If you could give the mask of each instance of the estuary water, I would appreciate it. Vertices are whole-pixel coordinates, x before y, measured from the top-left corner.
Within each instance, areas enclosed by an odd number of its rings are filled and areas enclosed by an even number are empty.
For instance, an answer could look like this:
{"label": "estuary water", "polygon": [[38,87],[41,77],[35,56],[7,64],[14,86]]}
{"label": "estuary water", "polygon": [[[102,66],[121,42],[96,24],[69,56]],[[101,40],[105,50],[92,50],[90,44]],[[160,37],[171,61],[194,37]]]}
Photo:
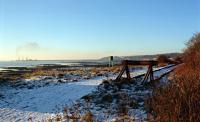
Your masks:
{"label": "estuary water", "polygon": [[32,67],[40,65],[44,65],[48,64],[52,65],[56,64],[65,65],[76,65],[80,63],[65,61],[58,61],[60,60],[56,61],[50,61],[46,60],[42,60],[40,61],[0,61],[0,70],[4,70],[4,68],[9,67]]}

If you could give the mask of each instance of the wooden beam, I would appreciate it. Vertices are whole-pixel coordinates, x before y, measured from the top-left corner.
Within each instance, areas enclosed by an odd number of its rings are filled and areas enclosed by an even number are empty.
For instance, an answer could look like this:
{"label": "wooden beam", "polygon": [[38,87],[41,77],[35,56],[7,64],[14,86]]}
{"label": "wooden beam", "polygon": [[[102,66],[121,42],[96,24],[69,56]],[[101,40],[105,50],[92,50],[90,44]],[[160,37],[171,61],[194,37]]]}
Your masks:
{"label": "wooden beam", "polygon": [[156,66],[158,63],[158,61],[150,60],[134,61],[136,60],[134,60],[126,60],[122,61],[123,66],[124,64],[131,65],[149,65]]}

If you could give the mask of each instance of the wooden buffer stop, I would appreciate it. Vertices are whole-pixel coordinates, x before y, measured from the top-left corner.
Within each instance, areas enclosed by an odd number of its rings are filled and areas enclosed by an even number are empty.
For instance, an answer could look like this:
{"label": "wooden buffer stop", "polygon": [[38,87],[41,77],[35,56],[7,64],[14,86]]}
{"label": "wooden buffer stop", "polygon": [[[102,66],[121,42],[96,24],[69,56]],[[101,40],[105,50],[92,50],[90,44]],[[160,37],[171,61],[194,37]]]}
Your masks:
{"label": "wooden buffer stop", "polygon": [[116,81],[119,81],[122,77],[122,76],[124,73],[125,71],[126,73],[127,78],[130,82],[131,78],[129,68],[128,66],[131,65],[139,66],[138,65],[144,66],[148,66],[148,68],[147,73],[146,73],[142,82],[143,83],[148,81],[148,79],[149,77],[151,82],[152,81],[154,80],[153,70],[153,66],[157,66],[158,64],[158,62],[153,60],[145,60],[141,61],[127,60],[123,60],[122,63],[123,67],[121,71],[116,79]]}

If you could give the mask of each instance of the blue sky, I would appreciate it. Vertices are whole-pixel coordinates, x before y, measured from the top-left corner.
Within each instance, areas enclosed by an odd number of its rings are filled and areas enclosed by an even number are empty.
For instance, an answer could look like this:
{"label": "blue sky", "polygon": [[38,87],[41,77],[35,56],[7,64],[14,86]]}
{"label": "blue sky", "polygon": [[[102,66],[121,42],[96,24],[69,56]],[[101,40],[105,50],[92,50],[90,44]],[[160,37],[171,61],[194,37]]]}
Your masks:
{"label": "blue sky", "polygon": [[132,55],[151,54],[171,52],[181,52],[184,47],[187,40],[195,33],[200,32],[200,0],[0,0],[0,60],[14,60],[18,58],[46,59],[94,59],[112,55],[117,55],[121,56],[126,55]]}

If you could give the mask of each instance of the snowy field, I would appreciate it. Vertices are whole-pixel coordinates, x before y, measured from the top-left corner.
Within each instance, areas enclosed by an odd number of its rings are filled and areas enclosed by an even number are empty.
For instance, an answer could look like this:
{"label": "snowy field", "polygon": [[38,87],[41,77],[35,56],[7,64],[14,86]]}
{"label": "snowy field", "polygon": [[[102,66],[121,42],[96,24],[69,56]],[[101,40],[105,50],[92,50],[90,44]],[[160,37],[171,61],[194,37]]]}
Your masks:
{"label": "snowy field", "polygon": [[[83,80],[78,82],[55,85],[46,86],[32,89],[22,88],[24,89],[16,89],[8,86],[4,87],[3,86],[0,88],[3,95],[4,94],[3,100],[0,101],[0,120],[6,121],[10,121],[9,117],[13,116],[13,121],[16,119],[14,118],[19,116],[17,113],[21,113],[20,116],[24,116],[25,117],[20,117],[26,119],[27,121],[27,114],[37,115],[39,115],[45,113],[56,113],[62,111],[63,107],[63,106],[71,104],[76,100],[89,93],[94,90],[96,86],[100,84],[105,77],[98,77],[91,79],[87,80]],[[26,114],[22,114],[24,110]]]}
{"label": "snowy field", "polygon": [[[85,95],[86,95],[96,90],[97,86],[102,83],[102,81],[107,79],[108,77],[104,76],[99,76],[87,80],[81,79],[80,81],[67,83],[53,84],[48,85],[41,87],[35,87],[31,89],[25,88],[14,88],[10,86],[0,86],[0,90],[2,95],[0,102],[0,121],[3,122],[13,122],[18,121],[22,122],[31,120],[38,121],[43,121],[47,118],[51,116],[55,116],[56,113],[62,112],[64,106],[68,106],[73,105],[76,100],[78,100]],[[157,77],[164,73],[171,71],[174,67],[170,67],[156,72],[155,75]],[[135,74],[132,73],[133,77],[144,73],[146,70],[140,69],[142,70],[138,70]],[[115,78],[116,76],[112,75],[114,76],[109,77],[111,79]]]}

